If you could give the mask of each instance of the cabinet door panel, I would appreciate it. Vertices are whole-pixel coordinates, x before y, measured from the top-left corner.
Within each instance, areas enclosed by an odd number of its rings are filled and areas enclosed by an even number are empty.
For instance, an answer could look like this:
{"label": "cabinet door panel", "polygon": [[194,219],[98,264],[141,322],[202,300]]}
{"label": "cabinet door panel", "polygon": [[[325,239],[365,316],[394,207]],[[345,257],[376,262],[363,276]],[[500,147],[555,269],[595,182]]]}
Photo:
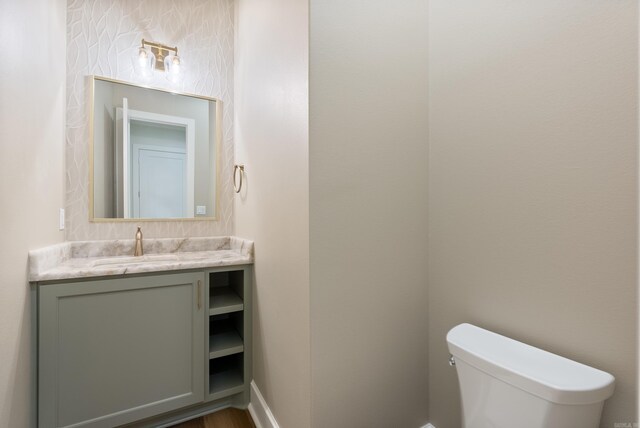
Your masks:
{"label": "cabinet door panel", "polygon": [[192,274],[178,274],[42,286],[40,292],[40,419],[42,427],[66,427],[75,426],[110,427],[203,401],[203,346],[204,308],[198,308],[198,280],[203,281],[203,274]]}

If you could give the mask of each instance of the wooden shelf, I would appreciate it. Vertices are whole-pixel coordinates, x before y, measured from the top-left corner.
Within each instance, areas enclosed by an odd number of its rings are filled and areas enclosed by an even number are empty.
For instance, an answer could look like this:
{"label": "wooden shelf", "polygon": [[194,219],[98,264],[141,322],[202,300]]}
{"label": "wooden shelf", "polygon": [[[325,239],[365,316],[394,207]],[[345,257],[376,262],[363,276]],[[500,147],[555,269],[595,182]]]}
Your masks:
{"label": "wooden shelf", "polygon": [[243,311],[244,307],[242,299],[229,287],[212,287],[210,295],[209,315],[216,315],[239,311]]}
{"label": "wooden shelf", "polygon": [[234,330],[228,330],[220,333],[212,334],[209,339],[209,358],[212,359],[243,352],[244,348],[243,341],[240,335]]}
{"label": "wooden shelf", "polygon": [[211,400],[215,400],[221,398],[236,394],[244,390],[244,385],[242,373],[235,369],[231,369],[212,374],[209,378],[209,395]]}

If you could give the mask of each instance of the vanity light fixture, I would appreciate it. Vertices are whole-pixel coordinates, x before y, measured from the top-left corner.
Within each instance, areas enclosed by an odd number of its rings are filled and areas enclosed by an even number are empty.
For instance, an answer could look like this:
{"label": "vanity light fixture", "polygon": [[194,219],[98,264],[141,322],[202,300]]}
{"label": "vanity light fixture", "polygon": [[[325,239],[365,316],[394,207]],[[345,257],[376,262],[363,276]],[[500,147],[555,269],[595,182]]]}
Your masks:
{"label": "vanity light fixture", "polygon": [[174,79],[180,73],[182,60],[178,55],[178,48],[154,42],[147,41],[143,38],[136,58],[138,67],[143,74],[147,74],[153,70],[164,71],[167,76],[170,80]]}

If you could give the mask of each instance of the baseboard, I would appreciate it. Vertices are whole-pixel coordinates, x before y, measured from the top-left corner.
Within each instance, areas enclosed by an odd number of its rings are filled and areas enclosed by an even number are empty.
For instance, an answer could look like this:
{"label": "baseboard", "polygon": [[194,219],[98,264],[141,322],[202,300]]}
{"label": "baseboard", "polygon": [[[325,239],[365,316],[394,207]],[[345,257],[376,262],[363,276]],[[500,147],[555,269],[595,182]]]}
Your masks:
{"label": "baseboard", "polygon": [[251,384],[250,402],[248,406],[249,411],[257,428],[280,428],[276,420],[263,397],[254,381],[252,379]]}
{"label": "baseboard", "polygon": [[[251,381],[251,393],[250,402],[248,406],[248,410],[257,428],[280,428],[276,420],[263,397],[254,381]],[[434,428],[436,427],[430,423],[420,428]]]}

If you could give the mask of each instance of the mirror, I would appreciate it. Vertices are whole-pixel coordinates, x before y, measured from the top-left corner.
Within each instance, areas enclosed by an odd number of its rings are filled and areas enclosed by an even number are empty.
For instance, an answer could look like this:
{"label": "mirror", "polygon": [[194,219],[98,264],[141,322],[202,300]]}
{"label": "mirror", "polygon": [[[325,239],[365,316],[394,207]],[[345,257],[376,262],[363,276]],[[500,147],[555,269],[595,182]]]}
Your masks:
{"label": "mirror", "polygon": [[149,88],[92,75],[91,123],[90,176],[90,221],[181,219],[215,219],[218,181],[217,175],[218,151],[221,132],[218,125],[221,117],[221,103],[216,99]]}

